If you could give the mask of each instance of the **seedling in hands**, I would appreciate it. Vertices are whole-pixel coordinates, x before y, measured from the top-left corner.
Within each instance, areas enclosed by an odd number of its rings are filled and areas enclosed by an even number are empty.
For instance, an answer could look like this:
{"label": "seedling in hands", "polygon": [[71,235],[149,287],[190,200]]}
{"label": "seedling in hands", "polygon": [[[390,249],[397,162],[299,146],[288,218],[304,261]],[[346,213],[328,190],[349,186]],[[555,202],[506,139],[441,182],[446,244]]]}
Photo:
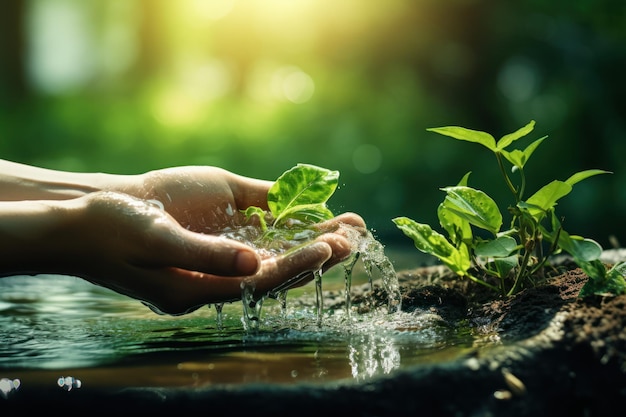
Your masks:
{"label": "seedling in hands", "polygon": [[252,206],[243,211],[247,218],[258,216],[261,228],[264,233],[261,240],[267,242],[271,239],[281,239],[287,241],[297,240],[299,234],[304,234],[310,237],[316,232],[309,226],[322,221],[331,219],[335,216],[326,204],[335,191],[338,185],[339,172],[308,164],[297,164],[296,166],[285,172],[277,179],[269,190],[267,200],[269,212],[258,207]]}
{"label": "seedling in hands", "polygon": [[[507,209],[511,217],[509,229],[502,230],[503,216],[495,201],[482,191],[468,186],[470,172],[464,176],[456,186],[441,188],[447,194],[437,211],[440,224],[447,234],[447,238],[427,225],[419,223],[407,217],[397,217],[392,220],[402,232],[413,240],[417,249],[438,258],[455,273],[510,296],[525,287],[533,285],[535,276],[542,274],[543,268],[551,255],[564,251],[570,254],[575,261],[591,279],[581,290],[580,295],[611,293],[616,294],[626,293],[626,263],[618,264],[609,269],[599,260],[603,248],[593,240],[571,235],[564,230],[555,212],[557,201],[571,192],[574,185],[586,178],[609,172],[596,169],[577,172],[564,181],[555,180],[544,186],[528,198],[524,199],[526,182],[525,165],[546,136],[536,140],[524,149],[506,150],[516,141],[532,132],[536,122],[532,121],[525,126],[497,141],[488,133],[455,126],[432,128],[427,130],[459,140],[477,143],[489,149],[495,156],[506,186],[512,194],[514,203]],[[518,175],[518,185],[515,185],[505,166],[507,162],[511,165],[511,174]],[[488,232],[490,238],[479,237],[474,234],[475,227]]]}

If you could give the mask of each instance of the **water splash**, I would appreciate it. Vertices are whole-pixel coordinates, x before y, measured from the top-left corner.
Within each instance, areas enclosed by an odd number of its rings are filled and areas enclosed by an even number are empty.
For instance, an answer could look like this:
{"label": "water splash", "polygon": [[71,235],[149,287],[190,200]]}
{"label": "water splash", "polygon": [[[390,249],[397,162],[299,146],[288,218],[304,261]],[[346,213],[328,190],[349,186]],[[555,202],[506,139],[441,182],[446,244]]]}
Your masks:
{"label": "water splash", "polygon": [[216,312],[216,323],[217,327],[219,330],[223,330],[223,314],[222,314],[224,303],[217,303],[214,305]]}
{"label": "water splash", "polygon": [[[344,264],[344,274],[345,290],[344,288],[345,296],[345,311],[348,318],[352,317],[351,316],[351,294],[352,274],[354,267],[360,256],[360,252],[354,252],[348,260]],[[371,287],[371,281],[370,284]]]}
{"label": "water splash", "polygon": [[316,291],[316,301],[317,321],[317,325],[320,329],[322,325],[323,309],[323,303],[322,280],[322,272],[323,271],[319,270],[314,273],[314,279]]}
{"label": "water splash", "polygon": [[286,318],[287,312],[287,295],[288,291],[286,290],[282,290],[277,292],[276,291],[275,296],[276,300],[280,303],[281,309],[281,315]]}
{"label": "water splash", "polygon": [[242,295],[241,299],[243,307],[243,312],[241,320],[245,330],[254,332],[258,330],[260,321],[261,311],[264,298],[256,300],[253,295],[254,293],[254,286],[246,283],[242,283]]}
{"label": "water splash", "polygon": [[368,276],[371,290],[373,289],[374,267],[379,271],[382,283],[388,297],[388,312],[392,314],[401,310],[401,294],[396,271],[391,262],[384,252],[384,246],[373,237],[372,233],[368,230],[363,232],[351,227],[345,226],[343,229],[352,245],[354,253],[359,255],[363,263],[366,272]]}
{"label": "water splash", "polygon": [[[344,224],[339,227],[350,243],[352,248],[352,254],[344,263],[345,295],[346,315],[350,318],[351,304],[351,284],[353,270],[357,261],[361,260],[368,277],[371,291],[373,288],[373,281],[377,270],[388,297],[388,313],[394,313],[401,310],[401,295],[396,272],[391,262],[384,253],[384,246],[376,240],[370,231]],[[253,247],[264,256],[278,256],[291,248],[313,240],[321,233],[313,229],[306,229],[301,232],[286,231],[276,230],[271,239],[261,232],[260,228],[253,226],[247,226],[225,232],[221,236],[239,241]],[[259,326],[260,312],[263,300],[268,297],[280,301],[283,317],[287,312],[287,288],[278,288],[264,295],[258,301],[253,297],[254,287],[245,284],[242,288],[242,296],[243,312],[242,321],[246,330],[257,330]],[[322,286],[322,270],[313,272],[316,295],[317,326],[321,328],[324,310]],[[218,327],[222,325],[218,316]]]}

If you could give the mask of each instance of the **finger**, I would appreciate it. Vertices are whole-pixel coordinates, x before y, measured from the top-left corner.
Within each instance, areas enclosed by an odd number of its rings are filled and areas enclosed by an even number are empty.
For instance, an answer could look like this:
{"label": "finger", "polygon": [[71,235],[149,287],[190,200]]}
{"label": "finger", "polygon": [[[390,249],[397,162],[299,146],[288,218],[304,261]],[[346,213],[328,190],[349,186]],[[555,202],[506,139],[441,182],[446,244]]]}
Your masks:
{"label": "finger", "polygon": [[224,276],[246,276],[255,274],[259,270],[261,263],[260,257],[254,249],[244,244],[231,239],[193,232],[181,227],[177,227],[177,233],[169,233],[162,243],[163,245],[160,251],[162,253],[161,264],[189,270]]}
{"label": "finger", "polygon": [[327,242],[321,241],[314,241],[314,242],[292,249],[277,257],[269,259],[263,261],[259,276],[255,278],[252,284],[255,286],[255,294],[264,295],[270,292],[288,288],[295,285],[303,279],[311,280],[313,271],[321,271],[324,265],[333,255],[332,248]]}
{"label": "finger", "polygon": [[315,240],[319,242],[324,242],[330,246],[332,251],[331,257],[323,264],[323,271],[327,270],[333,266],[347,259],[353,253],[353,246],[349,239],[341,235],[334,233],[328,233],[320,236]]}
{"label": "finger", "polygon": [[323,222],[316,225],[318,229],[324,232],[333,232],[337,230],[342,228],[342,226],[349,226],[355,229],[360,230],[363,232],[366,227],[365,222],[362,217],[354,213],[349,212],[343,213]]}
{"label": "finger", "polygon": [[188,313],[203,305],[240,300],[244,286],[250,287],[257,299],[300,284],[302,280],[307,282],[313,278],[313,271],[319,271],[332,255],[332,247],[326,242],[313,242],[297,248],[282,255],[264,260],[259,271],[253,276],[230,277],[214,275],[176,268],[158,268],[150,270],[138,270],[135,274],[145,285],[135,294],[126,290],[126,294],[143,301],[162,313],[172,315],[180,315]]}

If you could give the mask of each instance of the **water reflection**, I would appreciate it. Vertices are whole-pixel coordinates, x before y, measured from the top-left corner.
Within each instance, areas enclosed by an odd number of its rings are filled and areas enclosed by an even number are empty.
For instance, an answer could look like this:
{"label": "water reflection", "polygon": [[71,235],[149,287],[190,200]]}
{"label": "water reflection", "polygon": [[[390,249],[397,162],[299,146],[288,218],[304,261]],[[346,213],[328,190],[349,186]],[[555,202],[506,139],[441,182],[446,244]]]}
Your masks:
{"label": "water reflection", "polygon": [[387,374],[400,367],[401,362],[401,358],[399,350],[392,339],[383,337],[378,340],[370,335],[366,335],[361,338],[360,342],[349,345],[349,358],[353,377],[357,380],[363,380],[374,376],[380,373]]}
{"label": "water reflection", "polygon": [[83,381],[90,386],[204,386],[218,384],[319,382],[349,379],[360,381],[391,373],[399,368],[460,356],[473,341],[469,332],[441,323],[441,319],[430,314],[381,311],[364,315],[348,314],[342,309],[325,315],[322,326],[318,325],[316,305],[285,308],[279,300],[266,299],[258,326],[253,333],[246,330],[242,323],[242,303],[220,304],[219,315],[215,308],[205,308],[184,316],[164,316],[156,314],[139,302],[73,277],[45,275],[0,278],[0,378],[21,381],[23,386],[57,384],[61,375],[71,375],[73,379],[69,386],[64,376],[64,386],[77,388],[73,381]]}

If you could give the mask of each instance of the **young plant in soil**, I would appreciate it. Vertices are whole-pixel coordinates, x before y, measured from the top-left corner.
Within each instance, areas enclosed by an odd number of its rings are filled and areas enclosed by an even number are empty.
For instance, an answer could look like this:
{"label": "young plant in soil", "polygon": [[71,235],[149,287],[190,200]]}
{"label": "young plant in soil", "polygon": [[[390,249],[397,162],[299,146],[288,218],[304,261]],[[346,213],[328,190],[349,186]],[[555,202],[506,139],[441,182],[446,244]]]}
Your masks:
{"label": "young plant in soil", "polygon": [[[439,222],[448,237],[432,229],[429,225],[419,223],[407,217],[397,217],[392,220],[405,235],[412,239],[417,249],[438,258],[456,274],[488,287],[504,295],[515,294],[525,287],[534,285],[536,277],[543,276],[543,269],[552,255],[566,251],[590,278],[581,290],[580,296],[609,293],[616,294],[626,294],[626,263],[620,263],[609,268],[600,259],[603,248],[592,239],[571,235],[564,230],[555,209],[558,201],[571,192],[575,184],[590,177],[610,172],[596,169],[577,172],[564,181],[553,180],[528,197],[525,197],[526,174],[525,167],[530,157],[547,136],[537,139],[524,149],[509,149],[512,144],[533,131],[535,122],[531,121],[520,129],[504,136],[497,141],[490,133],[453,126],[433,128],[426,130],[459,140],[477,143],[487,148],[494,154],[505,185],[513,197],[513,202],[506,210],[511,217],[508,228],[502,229],[503,215],[495,201],[482,191],[468,186],[470,171],[454,186],[441,188],[447,194],[437,211]],[[486,231],[488,237],[476,236],[476,228]],[[510,174],[506,167],[507,163],[511,165]]]}

